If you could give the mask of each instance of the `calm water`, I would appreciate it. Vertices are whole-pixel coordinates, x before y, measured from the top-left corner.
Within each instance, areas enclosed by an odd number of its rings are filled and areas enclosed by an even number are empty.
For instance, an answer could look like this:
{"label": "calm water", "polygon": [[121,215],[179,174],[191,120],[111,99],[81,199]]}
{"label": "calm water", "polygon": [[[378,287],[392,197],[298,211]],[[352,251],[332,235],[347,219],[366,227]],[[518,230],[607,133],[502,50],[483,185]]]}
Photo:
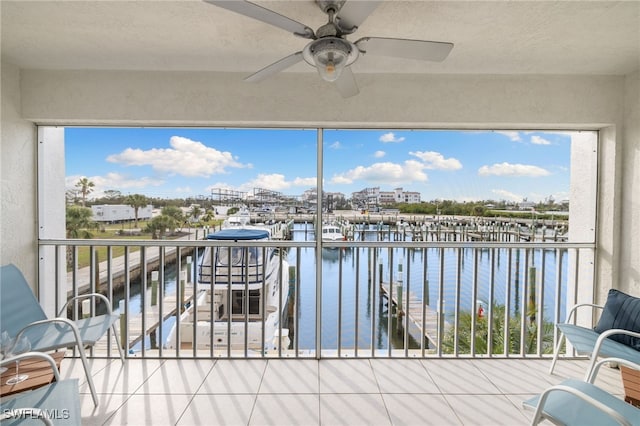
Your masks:
{"label": "calm water", "polygon": [[[475,310],[472,294],[474,267],[474,249],[462,249],[460,256],[460,289],[457,293],[458,261],[457,249],[424,249],[418,250],[402,249],[359,249],[323,249],[322,298],[322,349],[337,349],[339,338],[342,349],[354,348],[356,340],[356,322],[358,348],[364,351],[371,348],[372,342],[376,349],[388,348],[388,320],[386,306],[381,305],[377,287],[372,289],[371,260],[373,255],[372,250],[376,250],[376,275],[380,264],[383,268],[383,281],[388,282],[390,278],[389,258],[393,258],[393,285],[401,281],[406,295],[407,288],[422,301],[426,279],[428,303],[435,310],[439,299],[440,255],[444,255],[443,282],[443,294],[445,318],[452,323],[457,297],[460,301],[459,311]],[[513,250],[510,259],[507,249],[494,249],[493,304],[506,305],[507,288],[510,288],[510,312],[515,315],[522,311],[525,276],[528,269],[524,250]],[[315,249],[303,247],[300,252],[300,270],[296,271],[300,280],[300,293],[297,298],[299,304],[295,331],[300,349],[315,349],[316,314]],[[556,250],[535,250],[528,260],[530,266],[536,266],[536,282],[539,287],[544,282],[544,306],[541,311],[546,320],[553,321],[556,289]],[[477,300],[483,302],[485,310],[490,299],[491,285],[491,249],[478,250],[477,275]],[[165,294],[174,294],[176,287],[176,265],[168,265],[165,270]],[[133,314],[141,311],[140,282],[132,283],[129,311]],[[314,240],[312,225],[296,224],[294,228],[294,241]],[[567,258],[564,254],[562,263],[561,306],[564,310]],[[286,255],[289,265],[296,266],[298,250],[293,249]],[[402,347],[402,336],[392,332],[392,347]],[[176,318],[169,318],[163,325],[163,335],[167,335]],[[410,340],[410,347],[420,347],[420,342]],[[511,276],[509,281],[506,272],[511,261]],[[544,277],[540,270],[544,254]],[[153,344],[147,337],[146,348]],[[146,297],[151,298],[149,288]],[[376,237],[371,233],[367,239]],[[395,332],[395,319],[392,328]],[[358,308],[356,317],[356,298]]]}

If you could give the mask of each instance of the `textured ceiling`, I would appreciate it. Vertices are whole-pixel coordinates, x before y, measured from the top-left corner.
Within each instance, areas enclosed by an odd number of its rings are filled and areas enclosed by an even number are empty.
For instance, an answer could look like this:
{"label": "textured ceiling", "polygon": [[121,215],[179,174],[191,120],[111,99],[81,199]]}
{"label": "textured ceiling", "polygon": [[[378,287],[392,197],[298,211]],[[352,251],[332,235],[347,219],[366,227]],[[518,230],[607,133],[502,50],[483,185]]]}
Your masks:
{"label": "textured ceiling", "polygon": [[[140,1],[2,1],[0,3],[3,58],[23,68],[44,69],[167,70],[240,72],[247,75],[285,56],[302,49],[308,41],[280,29],[197,0],[169,1],[146,0]],[[353,41],[364,36],[410,38],[452,42],[456,45],[448,58],[440,64],[405,59],[363,56],[353,65],[355,73],[549,74],[626,74],[640,68],[640,1],[496,1],[384,1],[349,39]],[[261,1],[257,3],[316,29],[325,22],[325,16],[313,1]],[[311,67],[302,62],[287,71],[314,72]]]}

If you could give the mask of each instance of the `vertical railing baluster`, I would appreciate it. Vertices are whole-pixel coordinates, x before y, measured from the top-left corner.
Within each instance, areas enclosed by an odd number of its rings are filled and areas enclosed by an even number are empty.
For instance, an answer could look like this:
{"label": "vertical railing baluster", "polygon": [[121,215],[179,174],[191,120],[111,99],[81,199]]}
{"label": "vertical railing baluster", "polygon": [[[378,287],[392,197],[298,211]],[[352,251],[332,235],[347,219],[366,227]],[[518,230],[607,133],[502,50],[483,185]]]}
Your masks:
{"label": "vertical railing baluster", "polygon": [[355,260],[355,305],[354,314],[355,318],[354,327],[354,357],[358,358],[358,349],[359,327],[359,302],[360,266],[360,248],[355,248],[355,254],[354,252]]}
{"label": "vertical railing baluster", "polygon": [[476,334],[477,322],[478,284],[478,249],[473,247],[473,261],[472,278],[471,311],[471,330],[470,337],[471,335],[470,348],[470,355],[475,358],[476,350]]}
{"label": "vertical railing baluster", "polygon": [[507,249],[507,264],[505,287],[505,302],[504,323],[503,350],[503,354],[506,358],[510,355],[511,341],[510,330],[511,308],[512,267],[513,265],[513,250],[511,247]]}
{"label": "vertical railing baluster", "polygon": [[342,249],[338,248],[338,309],[337,316],[338,314],[337,323],[337,353],[338,357],[341,357],[342,341],[342,290],[343,280],[342,282],[343,274],[343,258]]}
{"label": "vertical railing baluster", "polygon": [[525,260],[522,267],[522,276],[524,277],[524,281],[522,294],[521,303],[520,332],[520,356],[524,356],[527,354],[526,343],[528,335],[527,330],[528,312],[528,302],[529,278],[528,269],[530,265],[530,250],[525,248]]}
{"label": "vertical railing baluster", "polygon": [[370,282],[371,316],[371,357],[375,357],[375,348],[376,344],[375,340],[376,334],[376,294],[378,287],[382,281],[382,276],[378,277],[377,252],[375,248],[369,248],[369,252],[371,261],[370,268],[372,278]]}
{"label": "vertical railing baluster", "polygon": [[[164,306],[163,302],[164,298],[165,278],[165,247],[158,246],[159,258],[158,290],[157,292],[158,310],[159,318],[164,319]],[[159,322],[158,334],[160,337],[161,343],[158,345],[159,357],[163,357],[163,344],[162,340],[164,336],[163,329],[163,321]],[[180,342],[177,337],[179,337],[176,333],[176,357],[179,357],[179,352]],[[178,317],[176,317],[176,328],[179,324],[178,321]]]}
{"label": "vertical railing baluster", "polygon": [[546,254],[544,249],[540,249],[540,282],[536,284],[538,285],[537,319],[537,326],[538,330],[537,341],[537,355],[542,356],[542,350],[544,330],[544,320],[545,282]]}
{"label": "vertical railing baluster", "polygon": [[388,357],[392,357],[392,342],[391,338],[393,331],[392,323],[393,301],[393,287],[394,281],[393,277],[394,273],[394,265],[393,248],[389,246],[388,250],[389,256],[388,270],[389,268],[389,291],[387,299],[387,333]]}
{"label": "vertical railing baluster", "polygon": [[422,279],[423,289],[422,287],[421,318],[422,330],[420,330],[420,343],[421,357],[425,357],[426,347],[428,343],[428,339],[425,332],[426,326],[426,306],[430,305],[429,295],[428,278],[428,258],[427,254],[428,248],[423,246],[422,251],[423,262]]}
{"label": "vertical railing baluster", "polygon": [[146,246],[140,246],[140,269],[141,271],[140,276],[141,280],[140,289],[141,322],[141,355],[144,359],[146,352],[145,348],[146,346],[147,326],[146,322],[147,312],[147,308],[146,304],[147,300],[146,296],[147,282],[147,271],[146,250]]}
{"label": "vertical railing baluster", "polygon": [[300,279],[301,271],[301,247],[296,247],[296,268],[295,291],[293,301],[294,299],[294,312],[293,310],[294,317],[293,319],[294,323],[294,344],[295,358],[299,357],[299,337],[300,333],[299,322],[301,298],[301,283]]}
{"label": "vertical railing baluster", "polygon": [[457,356],[459,355],[459,344],[460,332],[459,328],[460,318],[461,284],[463,248],[456,248],[456,278],[454,314],[454,355]]}
{"label": "vertical railing baluster", "polygon": [[242,268],[244,271],[242,279],[244,280],[244,285],[243,296],[241,300],[243,319],[243,326],[244,330],[243,337],[243,354],[246,359],[248,354],[249,330],[249,270],[250,268],[248,255],[250,247],[246,246],[242,247],[243,257],[243,261]]}
{"label": "vertical railing baluster", "polygon": [[227,318],[227,357],[231,359],[231,348],[232,344],[231,339],[231,330],[233,314],[232,295],[233,290],[232,289],[233,280],[232,273],[232,247],[226,247],[228,255],[227,256],[227,313],[228,311]]}
{"label": "vertical railing baluster", "polygon": [[[107,297],[111,304],[113,309],[119,308],[114,304],[113,289],[113,274],[112,270],[113,264],[112,258],[113,254],[113,249],[110,244],[107,248],[107,260],[106,258],[107,272],[106,276],[107,284]],[[111,335],[112,331],[110,326],[107,332],[107,357],[110,358],[111,356],[111,343],[113,339]],[[119,336],[115,336],[116,340],[120,341]],[[120,333],[124,332],[120,328]]]}
{"label": "vertical railing baluster", "polygon": [[493,349],[494,343],[493,338],[495,295],[495,287],[494,283],[495,277],[495,261],[496,251],[495,247],[490,249],[489,293],[489,297],[486,315],[487,327],[487,356],[493,356]]}
{"label": "vertical railing baluster", "polygon": [[562,265],[564,254],[564,249],[555,249],[556,257],[556,270],[555,293],[555,303],[553,317],[554,326],[553,329],[553,339],[552,346],[554,349],[557,344],[559,337],[559,329],[554,325],[559,323],[564,319],[561,316],[561,307],[562,285]]}
{"label": "vertical railing baluster", "polygon": [[283,289],[283,285],[284,273],[283,269],[284,261],[284,248],[282,247],[277,250],[278,254],[278,260],[279,264],[278,273],[279,274],[278,285],[279,290],[278,293],[278,318],[279,316],[278,325],[278,357],[282,358],[282,333],[283,327],[282,328],[283,317],[282,319],[283,311],[283,304],[282,300],[284,294]]}
{"label": "vertical railing baluster", "polygon": [[[215,303],[216,297],[216,292],[215,288],[216,284],[216,270],[217,266],[215,263],[215,256],[216,248],[209,245],[208,249],[210,266],[209,269],[210,274],[209,281],[209,289],[211,297],[211,307],[210,324],[210,334],[209,338],[210,342],[210,353],[211,357],[215,357],[215,325],[218,314]],[[200,264],[198,273],[201,280],[203,283],[205,281],[203,277],[204,273],[203,270],[203,266],[206,262],[205,256],[207,253],[207,248],[204,248],[202,255],[203,258]],[[264,317],[263,322],[264,324]]]}
{"label": "vertical railing baluster", "polygon": [[130,337],[129,332],[130,310],[129,306],[130,300],[130,287],[131,283],[130,274],[130,261],[129,257],[130,251],[130,247],[125,245],[124,250],[124,304],[123,302],[125,321],[124,320],[125,327],[125,331],[124,335],[123,348],[124,351],[127,355],[129,352],[129,345]]}
{"label": "vertical railing baluster", "polygon": [[438,342],[437,353],[440,358],[443,353],[443,341],[445,333],[445,323],[446,313],[444,310],[445,303],[444,298],[444,280],[445,248],[439,248],[439,261],[438,294],[438,306],[437,310],[438,320]]}
{"label": "vertical railing baluster", "polygon": [[404,315],[402,318],[398,317],[398,321],[403,321],[403,334],[404,354],[405,358],[408,358],[409,342],[409,316],[410,312],[409,310],[410,306],[409,302],[410,298],[410,287],[411,267],[410,269],[411,262],[408,256],[409,253],[404,249],[405,253],[402,259],[407,259],[406,266],[406,291],[404,294],[404,303],[406,307],[404,310]]}

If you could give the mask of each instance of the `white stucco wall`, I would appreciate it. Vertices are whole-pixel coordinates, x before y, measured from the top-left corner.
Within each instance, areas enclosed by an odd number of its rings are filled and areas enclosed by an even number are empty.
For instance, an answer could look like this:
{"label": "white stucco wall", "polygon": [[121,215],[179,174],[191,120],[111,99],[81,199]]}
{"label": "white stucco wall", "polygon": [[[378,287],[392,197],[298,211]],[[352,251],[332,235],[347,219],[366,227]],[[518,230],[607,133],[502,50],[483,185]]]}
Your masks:
{"label": "white stucco wall", "polygon": [[2,63],[1,74],[1,109],[0,174],[1,178],[0,193],[1,202],[0,209],[0,264],[14,263],[22,270],[27,280],[33,284],[37,282],[37,222],[36,199],[36,128],[32,123],[21,118],[21,106],[20,73],[19,69],[8,64]]}
{"label": "white stucco wall", "polygon": [[619,287],[623,290],[640,296],[640,71],[626,77],[625,82],[624,122],[623,136],[624,140],[622,162],[622,203],[624,208],[621,215],[621,229],[619,270]]}
{"label": "white stucco wall", "polygon": [[[40,124],[204,125],[368,127],[543,128],[606,129],[606,146],[600,148],[601,173],[598,191],[607,204],[599,206],[599,229],[607,233],[598,237],[599,249],[607,256],[606,267],[598,269],[599,286],[625,288],[624,280],[638,283],[640,243],[626,228],[637,233],[639,226],[636,212],[640,202],[640,195],[630,194],[640,183],[638,97],[629,91],[638,90],[638,76],[612,76],[408,75],[400,79],[390,75],[358,75],[361,94],[345,100],[313,74],[288,74],[275,77],[271,85],[245,84],[239,75],[220,73],[81,71],[19,70],[2,63],[2,241],[2,262],[15,261],[28,271],[35,268],[35,139],[35,131],[28,121]],[[624,145],[625,160],[619,159]],[[5,188],[10,196],[5,203]],[[617,235],[622,227],[624,238]]]}

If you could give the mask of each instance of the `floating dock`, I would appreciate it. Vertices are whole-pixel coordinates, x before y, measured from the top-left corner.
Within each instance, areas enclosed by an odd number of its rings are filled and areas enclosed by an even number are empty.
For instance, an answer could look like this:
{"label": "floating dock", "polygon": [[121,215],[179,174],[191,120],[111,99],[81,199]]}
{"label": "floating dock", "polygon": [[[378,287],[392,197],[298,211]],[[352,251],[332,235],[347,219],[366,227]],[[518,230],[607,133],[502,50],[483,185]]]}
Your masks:
{"label": "floating dock", "polygon": [[[398,294],[397,290],[403,283],[394,283],[391,304],[396,307],[396,312],[402,311],[408,320],[418,329],[420,336],[424,336],[434,348],[438,348],[439,335],[438,331],[439,319],[438,313],[428,305],[423,305],[422,301],[412,292],[407,293],[403,291],[402,307],[398,308]],[[391,287],[389,282],[380,282],[380,289],[381,295],[388,300],[390,299]],[[405,311],[408,299],[408,312]],[[424,322],[423,319],[423,307],[424,309]]]}

